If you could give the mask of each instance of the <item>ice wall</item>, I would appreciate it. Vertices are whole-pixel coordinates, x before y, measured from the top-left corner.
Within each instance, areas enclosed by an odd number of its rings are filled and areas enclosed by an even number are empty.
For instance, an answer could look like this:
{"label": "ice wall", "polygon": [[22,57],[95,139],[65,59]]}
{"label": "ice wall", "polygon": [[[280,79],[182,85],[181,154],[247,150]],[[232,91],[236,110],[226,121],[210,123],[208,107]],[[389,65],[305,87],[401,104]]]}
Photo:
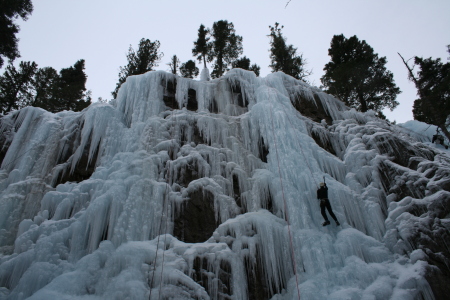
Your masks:
{"label": "ice wall", "polygon": [[[449,275],[442,270],[449,257],[438,257],[443,243],[428,243],[421,233],[425,232],[431,237],[448,235],[449,157],[445,151],[423,143],[407,131],[376,118],[373,112],[363,114],[347,108],[338,100],[315,88],[282,73],[275,73],[261,79],[248,71],[233,69],[220,79],[195,81],[159,71],[129,77],[113,103],[92,105],[80,113],[64,112],[53,114],[31,106],[1,118],[2,149],[0,179],[0,299],[298,299],[437,299],[444,290],[433,278],[445,281]],[[327,182],[331,204],[341,224],[324,227],[315,191],[322,180]]]}

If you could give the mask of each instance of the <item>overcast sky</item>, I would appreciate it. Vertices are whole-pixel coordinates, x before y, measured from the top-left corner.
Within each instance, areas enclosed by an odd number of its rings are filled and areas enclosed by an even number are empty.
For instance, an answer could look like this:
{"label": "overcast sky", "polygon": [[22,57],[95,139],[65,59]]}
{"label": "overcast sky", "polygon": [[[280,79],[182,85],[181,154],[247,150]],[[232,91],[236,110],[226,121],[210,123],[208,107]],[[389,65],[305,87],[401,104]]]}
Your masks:
{"label": "overcast sky", "polygon": [[15,61],[35,61],[39,67],[50,66],[58,70],[71,66],[79,59],[86,60],[87,88],[92,91],[93,101],[100,97],[109,100],[118,80],[119,67],[127,64],[126,56],[130,43],[135,50],[141,37],[160,41],[164,55],[157,70],[169,70],[167,64],[174,53],[184,62],[193,58],[191,53],[200,23],[210,28],[215,21],[226,20],[233,22],[237,34],[243,37],[244,54],[261,67],[261,77],[270,73],[268,26],[277,22],[284,26],[283,32],[288,44],[294,45],[307,61],[307,68],[313,71],[308,81],[319,87],[324,65],[329,62],[328,49],[333,35],[343,34],[348,38],[354,35],[371,45],[378,55],[388,57],[387,69],[394,73],[395,82],[403,92],[397,99],[401,104],[392,112],[384,111],[389,120],[402,123],[412,119],[412,106],[417,94],[414,85],[407,80],[407,71],[397,54],[398,51],[406,58],[417,56],[440,58],[447,62],[446,45],[450,44],[450,0],[298,0],[293,0],[285,7],[288,0],[158,0],[130,0],[126,1],[110,0],[33,0],[34,11],[26,22],[19,21],[21,29],[18,35],[21,57]]}

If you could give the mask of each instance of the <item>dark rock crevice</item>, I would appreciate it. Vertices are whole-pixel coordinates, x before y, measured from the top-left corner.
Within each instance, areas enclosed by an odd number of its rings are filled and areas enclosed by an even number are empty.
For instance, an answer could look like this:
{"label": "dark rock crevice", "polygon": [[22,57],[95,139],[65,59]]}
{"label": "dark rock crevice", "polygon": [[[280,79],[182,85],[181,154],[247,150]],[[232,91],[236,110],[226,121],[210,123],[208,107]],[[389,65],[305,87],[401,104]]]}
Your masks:
{"label": "dark rock crevice", "polygon": [[8,150],[11,144],[12,140],[8,139],[6,134],[3,134],[3,132],[0,136],[0,166],[1,166]]}
{"label": "dark rock crevice", "polygon": [[212,113],[217,114],[219,113],[217,102],[218,101],[214,98],[212,99],[211,99],[209,107],[209,111]]}
{"label": "dark rock crevice", "polygon": [[320,134],[314,129],[313,128],[310,132],[310,136],[313,138],[317,145],[318,145],[325,150],[330,153],[336,156],[337,155],[326,132],[321,134]]}
{"label": "dark rock crevice", "polygon": [[233,174],[232,178],[233,194],[233,198],[234,198],[237,205],[238,206],[242,209],[241,193],[240,189],[239,180],[238,176],[235,174]]}
{"label": "dark rock crevice", "polygon": [[232,83],[230,83],[230,87],[232,94],[233,99],[235,104],[241,107],[248,107],[248,103],[249,104],[247,99],[244,99],[242,90],[241,85],[242,84],[238,81]]}
{"label": "dark rock crevice", "polygon": [[264,139],[262,135],[258,141],[259,157],[263,162],[267,163],[267,157],[269,153],[269,147],[265,144]]}
{"label": "dark rock crevice", "polygon": [[176,89],[177,83],[176,79],[173,79],[173,81],[169,80],[166,82],[163,80],[161,80],[161,84],[164,90],[163,93],[163,100],[166,106],[170,109],[179,109],[178,103],[176,100]]}
{"label": "dark rock crevice", "polygon": [[180,145],[182,146],[192,142],[197,145],[200,144],[205,143],[200,131],[197,126],[190,124],[186,124],[188,125],[180,125],[179,129],[179,133]]}
{"label": "dark rock crevice", "polygon": [[64,141],[60,141],[60,146],[59,155],[57,160],[57,164],[61,164],[67,162],[74,153],[81,142],[81,132],[84,125],[84,120],[80,118],[75,124],[70,133],[65,136]]}
{"label": "dark rock crevice", "polygon": [[428,160],[433,160],[434,154],[432,151],[409,146],[407,143],[394,136],[391,134],[385,133],[387,134],[373,134],[371,137],[371,142],[372,146],[379,150],[381,154],[385,154],[392,158],[392,161],[404,167],[408,167],[411,157],[420,157],[424,158]]}
{"label": "dark rock crevice", "polygon": [[200,178],[200,176],[194,162],[193,164],[188,164],[183,167],[178,171],[179,175],[175,182],[181,186],[186,187],[190,184],[189,183]]}
{"label": "dark rock crevice", "polygon": [[199,189],[188,194],[188,198],[181,206],[181,211],[176,212],[176,216],[174,222],[174,226],[173,235],[180,240],[187,243],[199,243],[207,241],[212,235],[218,224],[215,217],[214,204],[214,195],[208,191],[203,189]]}
{"label": "dark rock crevice", "polygon": [[244,260],[244,264],[247,281],[247,286],[248,296],[247,294],[249,300],[266,300],[271,299],[274,295],[279,293],[286,288],[286,281],[280,277],[280,281],[278,285],[274,282],[270,283],[267,279],[266,273],[261,256],[261,251],[258,249],[259,245],[257,245],[257,250],[254,257],[249,255],[245,256]]}
{"label": "dark rock crevice", "polygon": [[307,99],[303,94],[296,92],[298,93],[290,93],[290,99],[293,106],[298,111],[304,116],[310,119],[315,122],[319,123],[324,119],[328,125],[332,124],[332,119],[326,112],[321,102],[319,97],[315,94],[313,99]]}
{"label": "dark rock crevice", "polygon": [[[211,299],[226,300],[226,299],[230,300],[233,299],[232,294],[231,275],[232,271],[230,262],[223,260],[219,262],[209,262],[207,258],[201,257],[195,257],[193,265],[193,272],[192,277],[195,282],[204,287]],[[212,265],[214,264],[218,264],[218,271],[213,270]],[[217,276],[212,277],[211,275],[217,273]]]}
{"label": "dark rock crevice", "polygon": [[400,201],[402,199],[409,196],[415,198],[422,198],[425,196],[425,192],[428,182],[418,175],[414,176],[410,176],[405,172],[391,164],[381,163],[379,166],[379,173],[383,188],[386,194],[397,194],[396,201]]}
{"label": "dark rock crevice", "polygon": [[[101,141],[99,143],[96,148],[90,161],[89,160],[89,151],[91,144],[92,139],[90,137],[88,142],[85,147],[81,156],[74,169],[70,171],[71,165],[71,159],[68,160],[64,169],[59,174],[57,179],[55,183],[55,187],[59,184],[63,184],[67,182],[80,182],[90,178],[95,170],[99,154],[99,150]],[[73,156],[70,157],[73,158]]]}
{"label": "dark rock crevice", "polygon": [[198,109],[198,103],[196,94],[196,90],[192,89],[188,89],[188,99],[187,104],[186,106],[187,110],[193,111],[197,111]]}
{"label": "dark rock crevice", "polygon": [[267,203],[265,207],[263,207],[263,208],[268,210],[270,213],[275,214],[274,210],[273,201],[272,193],[270,192],[270,188],[269,191],[266,201],[266,203]]}

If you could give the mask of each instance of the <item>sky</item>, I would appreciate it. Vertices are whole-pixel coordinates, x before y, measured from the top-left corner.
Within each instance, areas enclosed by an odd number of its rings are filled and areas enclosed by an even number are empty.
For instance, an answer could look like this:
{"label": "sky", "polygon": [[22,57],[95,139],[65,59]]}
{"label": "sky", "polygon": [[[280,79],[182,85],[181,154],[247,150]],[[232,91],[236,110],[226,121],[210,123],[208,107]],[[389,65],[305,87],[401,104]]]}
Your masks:
{"label": "sky", "polygon": [[118,80],[119,67],[127,64],[126,55],[130,46],[137,50],[140,38],[160,41],[164,56],[156,69],[169,71],[168,63],[174,54],[183,62],[193,59],[192,50],[201,23],[210,28],[215,21],[226,20],[233,23],[237,34],[243,37],[243,54],[261,67],[261,77],[271,74],[268,29],[277,22],[284,26],[282,31],[288,44],[292,44],[308,63],[306,67],[314,73],[307,78],[312,85],[319,86],[325,64],[329,62],[328,50],[333,35],[343,34],[348,38],[354,35],[368,43],[380,57],[385,56],[388,62],[386,66],[394,75],[395,82],[403,92],[396,98],[400,104],[394,111],[384,110],[388,120],[402,123],[413,119],[412,108],[416,95],[416,88],[407,78],[407,71],[397,52],[407,59],[417,56],[439,58],[447,62],[446,45],[450,44],[450,0],[319,0],[310,1],[298,0],[234,0],[221,1],[213,0],[175,0],[169,1],[139,0],[120,1],[114,0],[79,0],[75,1],[61,0],[33,0],[34,11],[27,21],[17,20],[21,30],[18,35],[21,58],[15,61],[16,66],[21,61],[35,61],[39,67],[51,66],[57,70],[71,66],[79,59],[84,59],[88,78],[86,86],[92,93],[93,102],[100,97],[109,100]]}

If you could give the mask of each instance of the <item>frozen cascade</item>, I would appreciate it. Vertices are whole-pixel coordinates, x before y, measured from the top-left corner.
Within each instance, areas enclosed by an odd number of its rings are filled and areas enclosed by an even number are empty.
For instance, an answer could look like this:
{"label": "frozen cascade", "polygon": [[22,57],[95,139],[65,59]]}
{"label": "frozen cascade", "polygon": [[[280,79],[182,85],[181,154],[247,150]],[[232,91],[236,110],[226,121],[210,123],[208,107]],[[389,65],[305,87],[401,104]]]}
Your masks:
{"label": "frozen cascade", "polygon": [[[426,141],[424,133],[414,134],[413,126],[395,126],[377,118],[373,112],[359,113],[319,89],[279,72],[260,79],[252,72],[235,68],[219,79],[194,81],[160,71],[129,77],[120,90],[117,99],[108,104],[95,103],[81,112],[64,112],[53,114],[31,106],[2,117],[0,129],[0,252],[0,299],[297,299],[299,294],[304,299],[440,299],[449,292],[449,250],[450,176],[450,159],[448,152]],[[324,227],[315,191],[324,178],[328,186],[331,205],[341,224]]]}

